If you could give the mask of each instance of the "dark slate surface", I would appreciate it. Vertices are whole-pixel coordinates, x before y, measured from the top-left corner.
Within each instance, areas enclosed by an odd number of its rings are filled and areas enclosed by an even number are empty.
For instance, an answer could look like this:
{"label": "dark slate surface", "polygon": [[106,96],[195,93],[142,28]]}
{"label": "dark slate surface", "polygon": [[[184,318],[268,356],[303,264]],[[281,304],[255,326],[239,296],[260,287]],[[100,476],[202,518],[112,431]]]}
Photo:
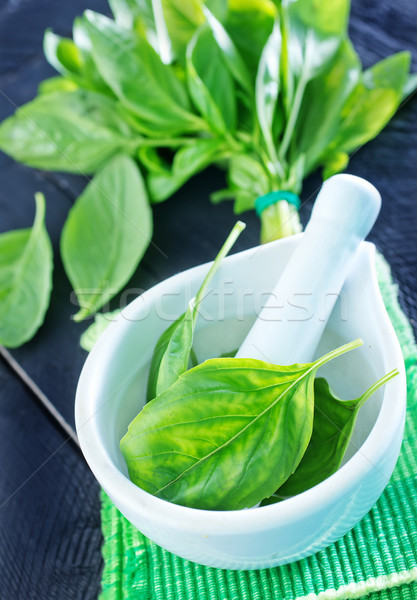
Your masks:
{"label": "dark slate surface", "polygon": [[[98,487],[77,448],[69,442],[14,374],[0,361],[0,600],[35,599],[92,599],[97,597],[102,566]],[[399,286],[402,305],[417,331],[417,247],[414,240],[417,221],[417,98],[410,99],[380,137],[359,151],[350,162],[349,172],[369,179],[381,190],[384,208],[371,237],[389,261]],[[230,205],[211,206],[208,201],[209,192],[224,185],[222,172],[212,169],[188,184],[169,201],[154,208],[155,236],[143,262],[129,284],[131,288],[146,289],[169,275],[212,258],[235,221]],[[12,113],[15,107],[33,98],[40,80],[54,74],[42,56],[42,34],[49,26],[62,35],[70,35],[73,17],[87,8],[106,12],[106,0],[59,2],[55,0],[3,0],[0,7],[0,120]],[[73,423],[73,403],[75,387],[85,356],[77,342],[85,326],[70,321],[76,307],[71,303],[71,290],[55,252],[54,295],[44,326],[33,340],[12,353],[67,419]],[[86,183],[80,177],[39,172],[23,167],[2,154],[0,160],[0,231],[29,225],[33,219],[35,190],[43,190],[47,199],[47,226],[56,251],[62,225],[69,208]],[[409,0],[382,1],[353,0],[350,31],[356,48],[366,66],[396,51],[410,49],[413,53],[413,68],[417,71],[417,5]],[[316,174],[306,182],[303,193],[302,221],[306,222],[321,179]],[[259,225],[253,213],[244,216],[249,227],[236,246],[240,250],[258,243]]]}

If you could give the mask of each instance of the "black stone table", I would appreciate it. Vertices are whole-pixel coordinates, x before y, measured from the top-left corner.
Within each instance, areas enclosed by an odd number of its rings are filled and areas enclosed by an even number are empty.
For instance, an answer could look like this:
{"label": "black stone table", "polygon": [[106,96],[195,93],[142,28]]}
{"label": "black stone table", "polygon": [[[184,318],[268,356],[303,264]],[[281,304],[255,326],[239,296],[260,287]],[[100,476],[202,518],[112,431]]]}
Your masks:
{"label": "black stone table", "polygon": [[[102,569],[99,488],[77,447],[56,423],[16,372],[0,357],[0,600],[94,599],[98,595]],[[47,227],[55,249],[54,293],[45,324],[33,340],[11,354],[68,422],[74,424],[73,409],[75,388],[86,353],[79,347],[79,336],[87,325],[71,322],[76,307],[71,303],[71,289],[60,262],[58,248],[60,231],[69,208],[85,185],[83,178],[33,170],[17,164],[5,155],[0,155],[0,231],[30,226],[34,213],[33,192],[43,191],[47,201]],[[382,213],[370,237],[387,258],[400,288],[400,301],[415,330],[417,318],[417,246],[415,240],[417,222],[417,96],[407,101],[380,137],[354,154],[348,172],[367,178],[377,186],[383,197]],[[214,168],[194,179],[172,198],[154,209],[155,227],[154,241],[128,287],[143,290],[174,273],[213,258],[235,221],[230,203],[212,207],[208,199],[210,191],[224,187],[223,174]],[[43,31],[49,26],[62,35],[70,35],[73,18],[87,8],[103,12],[108,10],[106,0],[0,0],[0,121],[12,113],[16,107],[33,98],[41,80],[54,74],[42,56]],[[352,0],[351,35],[365,67],[394,52],[410,48],[413,54],[413,69],[417,72],[417,3],[407,0],[388,1]],[[243,216],[248,227],[236,246],[238,250],[258,244],[259,224],[253,212]],[[314,175],[305,183],[301,216],[304,223],[308,220],[313,199],[320,184],[320,176]],[[119,305],[117,297],[111,307]]]}

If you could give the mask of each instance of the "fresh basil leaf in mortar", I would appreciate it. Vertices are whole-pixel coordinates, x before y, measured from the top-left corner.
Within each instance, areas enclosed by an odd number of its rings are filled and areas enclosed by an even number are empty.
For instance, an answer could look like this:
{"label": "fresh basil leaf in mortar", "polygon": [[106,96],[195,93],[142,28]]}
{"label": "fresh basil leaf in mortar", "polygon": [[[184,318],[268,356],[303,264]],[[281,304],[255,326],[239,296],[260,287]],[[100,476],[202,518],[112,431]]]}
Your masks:
{"label": "fresh basil leaf in mortar", "polygon": [[183,374],[167,391],[148,403],[132,422],[120,445],[132,481],[146,491],[171,502],[202,509],[235,510],[253,506],[276,490],[296,469],[307,447],[312,433],[314,401],[314,377],[319,366],[358,346],[362,342],[356,341],[337,349],[312,364],[300,364],[282,367],[251,359],[211,359]]}
{"label": "fresh basil leaf in mortar", "polygon": [[9,347],[16,347],[31,339],[43,322],[49,303],[52,286],[53,255],[50,241],[44,224],[45,212],[45,199],[41,193],[37,193],[35,197],[36,203],[36,215],[32,228],[7,232],[0,235],[0,344]]}
{"label": "fresh basil leaf in mortar", "polygon": [[53,94],[43,95],[25,105],[0,125],[0,149],[19,161],[38,168],[81,173],[92,173],[119,150],[132,151],[137,147],[139,141],[131,137],[131,129],[118,114],[117,104],[106,97],[87,90],[80,89],[70,92],[57,92]]}
{"label": "fresh basil leaf in mortar", "polygon": [[175,70],[171,65],[164,64],[156,52],[144,37],[119,27],[115,22],[97,13],[86,11],[85,16],[87,20],[89,36],[92,42],[94,60],[103,78],[122,102],[140,119],[144,131],[154,136],[158,134],[170,135],[200,130],[205,128],[204,122],[191,112],[191,108],[184,83],[177,76]]}
{"label": "fresh basil leaf in mortar", "polygon": [[[276,502],[308,490],[337,471],[341,464],[349,442],[351,438],[359,410],[369,398],[373,394],[395,376],[398,375],[398,370],[393,370],[374,384],[362,395],[357,399],[348,401],[340,399],[333,394],[327,381],[323,378],[316,378],[314,384],[314,398],[315,404],[312,436],[303,458],[295,471],[273,496]],[[271,504],[273,499],[268,500],[265,504]]]}
{"label": "fresh basil leaf in mortar", "polygon": [[223,259],[229,252],[238,237],[245,227],[244,223],[238,221],[233,228],[208,271],[195,298],[191,299],[186,311],[174,322],[167,329],[160,337],[155,347],[152,359],[148,378],[147,401],[151,400],[169,388],[188,367],[192,348],[195,324],[198,314],[198,307],[203,299],[209,284],[219,267]]}
{"label": "fresh basil leaf in mortar", "polygon": [[152,232],[152,215],[143,181],[137,165],[127,156],[120,155],[113,158],[100,169],[71,209],[63,229],[61,240],[61,253],[66,273],[77,295],[80,309],[73,319],[79,321],[94,313],[119,291],[131,277],[151,240]]}
{"label": "fresh basil leaf in mortar", "polygon": [[149,173],[147,181],[150,195],[153,202],[160,202],[168,198],[184,184],[189,179],[212,163],[220,160],[226,156],[229,152],[223,141],[219,139],[201,139],[195,141],[193,144],[179,149],[174,156],[171,172],[155,172],[155,170]]}
{"label": "fresh basil leaf in mortar", "polygon": [[94,318],[94,322],[84,331],[80,338],[80,346],[88,352],[90,352],[98,340],[101,335],[107,328],[118,316],[121,312],[121,308],[114,311],[105,313],[97,313]]}
{"label": "fresh basil leaf in mortar", "polygon": [[237,110],[235,87],[233,79],[223,60],[220,49],[214,39],[212,31],[206,27],[200,27],[194,35],[187,48],[187,82],[191,97],[199,111],[205,118],[215,132],[225,135],[229,132],[233,132],[236,128]]}

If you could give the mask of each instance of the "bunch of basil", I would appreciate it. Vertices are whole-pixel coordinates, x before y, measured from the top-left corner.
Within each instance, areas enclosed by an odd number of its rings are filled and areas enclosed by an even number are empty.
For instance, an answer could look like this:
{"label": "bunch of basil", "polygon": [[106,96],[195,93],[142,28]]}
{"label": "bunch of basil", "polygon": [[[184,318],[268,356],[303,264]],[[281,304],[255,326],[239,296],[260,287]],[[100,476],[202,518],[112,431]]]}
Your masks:
{"label": "bunch of basil", "polygon": [[[228,188],[213,194],[213,202],[232,197],[236,214],[253,208],[256,198],[276,189],[300,193],[304,176],[322,166],[325,178],[347,166],[348,154],[378,134],[416,83],[409,76],[410,55],[406,52],[397,54],[364,71],[347,35],[349,0],[247,0],[243,3],[236,0],[109,0],[114,19],[89,11],[74,21],[73,41],[46,31],[44,45],[46,57],[61,75],[42,82],[38,97],[21,108],[0,126],[0,148],[20,162],[42,169],[95,175],[70,212],[62,233],[61,250],[64,266],[82,307],[74,318],[79,321],[96,312],[125,285],[142,257],[152,237],[151,203],[163,201],[197,172],[214,162],[227,170]],[[43,252],[35,246],[44,242],[45,230],[40,237],[27,231],[5,234],[0,240],[15,268],[0,262],[0,343],[16,347],[31,337],[43,319],[48,305],[52,264],[51,251]],[[300,229],[297,209],[283,200],[262,212],[262,242],[294,233]],[[25,307],[25,318],[8,327],[8,320],[17,297]],[[46,286],[31,286],[27,277],[36,269]]]}

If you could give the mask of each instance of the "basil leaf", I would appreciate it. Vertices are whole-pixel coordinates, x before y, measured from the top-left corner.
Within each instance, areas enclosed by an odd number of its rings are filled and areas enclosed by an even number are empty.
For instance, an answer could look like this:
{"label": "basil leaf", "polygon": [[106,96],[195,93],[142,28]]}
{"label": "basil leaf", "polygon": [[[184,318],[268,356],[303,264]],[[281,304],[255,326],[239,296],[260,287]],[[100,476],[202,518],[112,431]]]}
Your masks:
{"label": "basil leaf", "polygon": [[73,27],[73,38],[82,58],[82,67],[80,77],[76,78],[73,74],[72,79],[80,83],[81,86],[104,94],[112,98],[116,98],[107,84],[106,84],[98,71],[92,56],[92,45],[88,33],[86,20],[82,17],[78,17],[74,20]]}
{"label": "basil leaf", "polygon": [[184,58],[187,46],[196,30],[204,21],[204,15],[202,9],[202,2],[199,0],[188,0],[186,3],[181,0],[161,0],[163,15],[175,57],[182,59]]}
{"label": "basil leaf", "polygon": [[196,314],[194,302],[191,301],[185,313],[169,326],[167,330],[161,335],[156,345],[152,359],[148,380],[147,401],[150,401],[163,391],[169,388],[171,384],[177,380],[179,376],[187,370],[193,341],[193,337]]}
{"label": "basil leaf", "polygon": [[125,28],[131,29],[136,28],[149,32],[155,32],[155,23],[152,5],[152,0],[108,0],[109,5],[117,24]]}
{"label": "basil leaf", "polygon": [[74,74],[80,75],[83,64],[82,56],[79,50],[75,44],[71,39],[61,37],[55,34],[49,29],[47,29],[44,35],[43,47],[45,56],[51,66],[55,68],[61,75]]}
{"label": "basil leaf", "polygon": [[132,151],[138,146],[138,140],[133,139],[131,129],[118,114],[118,107],[113,101],[99,94],[85,90],[78,89],[71,92],[59,92],[41,96],[25,105],[0,125],[0,148],[16,160],[37,168],[82,173],[91,173],[117,152],[121,150]]}
{"label": "basil leaf", "polygon": [[346,40],[341,45],[332,64],[326,71],[309,82],[306,88],[301,106],[299,117],[294,132],[294,143],[297,149],[297,154],[305,154],[304,175],[315,169],[322,156],[337,134],[340,127],[340,115],[344,105],[361,77],[361,67],[359,59],[350,42]]}
{"label": "basil leaf", "polygon": [[228,181],[230,188],[236,190],[236,199],[234,207],[235,213],[239,214],[241,212],[254,208],[255,201],[257,197],[268,193],[270,186],[269,178],[262,165],[254,158],[245,154],[236,154],[231,157],[229,164],[228,177]]}
{"label": "basil leaf", "polygon": [[256,78],[255,90],[257,117],[261,128],[270,157],[274,163],[276,168],[280,169],[282,175],[282,167],[277,165],[278,159],[276,152],[274,138],[280,132],[273,128],[274,116],[280,113],[277,110],[277,102],[280,89],[280,59],[282,39],[279,23],[277,21],[274,26],[273,31],[263,49],[258,68]]}
{"label": "basil leaf", "polygon": [[151,135],[162,134],[167,135],[204,129],[204,125],[198,117],[192,114],[185,86],[177,76],[172,66],[163,64],[157,53],[143,36],[123,29],[106,17],[87,10],[85,16],[87,20],[89,35],[92,42],[94,60],[103,78],[117,96],[139,119],[145,132]]}
{"label": "basil leaf", "polygon": [[157,172],[154,170],[149,173],[147,182],[151,198],[153,202],[160,202],[171,196],[178,189],[191,177],[206,167],[210,164],[223,158],[228,152],[223,141],[216,139],[201,139],[195,141],[192,145],[184,147],[177,151],[174,158],[171,172]]}
{"label": "basil leaf", "polygon": [[294,472],[306,449],[312,433],[314,400],[314,376],[320,365],[357,346],[359,342],[353,342],[310,364],[281,367],[257,360],[226,358],[209,360],[183,374],[168,390],[146,405],[132,422],[120,445],[132,481],[146,491],[171,502],[200,509],[235,510],[253,506],[272,493]]}
{"label": "basil leaf", "polygon": [[315,404],[312,436],[306,451],[300,463],[295,471],[279,489],[275,495],[277,499],[282,499],[296,495],[316,485],[337,471],[341,464],[347,447],[352,435],[359,410],[372,394],[399,373],[396,369],[382,378],[360,397],[354,400],[346,401],[340,399],[331,392],[328,382],[323,378],[317,378],[314,383],[314,390]]}
{"label": "basil leaf", "polygon": [[337,134],[330,147],[349,153],[375,137],[394,115],[403,98],[403,91],[407,84],[410,64],[410,54],[406,52],[400,52],[383,60],[364,72],[362,79],[355,88],[341,111],[342,121]]}
{"label": "basil leaf", "polygon": [[127,156],[119,155],[110,160],[96,175],[78,199],[70,211],[62,232],[61,243],[61,254],[66,272],[77,295],[81,308],[73,320],[80,321],[96,311],[118,292],[133,274],[149,243],[152,235],[152,217],[143,180],[135,163]]}
{"label": "basil leaf", "polygon": [[42,323],[49,303],[52,286],[53,255],[50,241],[44,224],[45,210],[45,198],[40,192],[35,195],[36,201],[36,215],[32,228],[8,232],[0,234],[0,344],[9,347],[16,347],[31,339]]}
{"label": "basil leaf", "polygon": [[229,68],[230,72],[235,79],[245,91],[250,99],[253,97],[253,88],[250,74],[240,54],[225,28],[209,9],[207,6],[203,6],[203,10],[206,17],[207,23],[211,29],[215,40],[223,54],[225,62]]}
{"label": "basil leaf", "polygon": [[75,91],[79,86],[72,80],[65,77],[57,76],[43,80],[39,85],[38,88],[38,95],[51,94],[57,92],[62,92]]}
{"label": "basil leaf", "polygon": [[169,388],[188,367],[189,361],[191,356],[195,323],[198,315],[198,307],[204,296],[208,285],[224,258],[228,253],[238,237],[245,227],[244,223],[238,221],[235,225],[219,252],[204,279],[196,297],[191,299],[186,311],[174,322],[168,328],[160,337],[156,345],[152,359],[148,380],[147,401],[152,399]]}
{"label": "basil leaf", "polygon": [[274,16],[276,12],[272,4],[269,0],[246,0],[243,3],[238,0],[231,0],[228,4],[229,9],[226,15],[221,20],[248,68],[252,79],[257,69],[262,51],[272,31],[274,23]]}
{"label": "basil leaf", "polygon": [[80,337],[80,346],[88,352],[90,352],[98,340],[101,335],[107,328],[118,316],[122,311],[118,309],[117,310],[105,313],[97,313],[94,318],[94,321]]}
{"label": "basil leaf", "polygon": [[306,28],[310,28],[327,35],[344,36],[347,29],[350,5],[350,0],[320,0],[319,4],[316,0],[285,0],[284,5],[288,6],[288,9],[292,18],[297,18]]}
{"label": "basil leaf", "polygon": [[187,49],[187,81],[190,94],[195,105],[214,131],[221,134],[235,131],[237,115],[236,96],[233,78],[224,63],[221,53],[210,29],[202,26],[194,35]]}

